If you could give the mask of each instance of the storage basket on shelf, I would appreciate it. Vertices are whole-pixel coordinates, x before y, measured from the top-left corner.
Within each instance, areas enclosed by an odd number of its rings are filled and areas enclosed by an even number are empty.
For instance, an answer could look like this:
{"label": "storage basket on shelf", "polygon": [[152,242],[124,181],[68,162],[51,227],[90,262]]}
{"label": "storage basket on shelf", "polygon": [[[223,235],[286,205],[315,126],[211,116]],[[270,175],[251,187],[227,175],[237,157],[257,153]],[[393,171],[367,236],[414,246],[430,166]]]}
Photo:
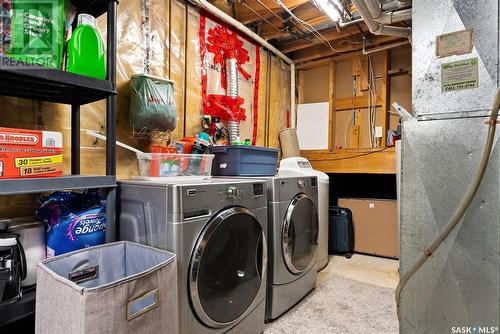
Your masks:
{"label": "storage basket on shelf", "polygon": [[189,154],[167,153],[137,153],[137,157],[139,165],[139,174],[143,177],[161,177],[184,176],[210,176],[211,174],[213,155],[203,154]]}
{"label": "storage basket on shelf", "polygon": [[212,175],[221,176],[273,176],[276,174],[279,150],[274,148],[237,145],[229,146],[214,146],[210,148],[210,153],[214,154],[214,160],[212,166]]}
{"label": "storage basket on shelf", "polygon": [[176,257],[173,253],[129,242],[116,242],[77,251],[49,259],[39,264],[37,276],[36,315],[36,333],[66,334],[121,333],[178,333]]}

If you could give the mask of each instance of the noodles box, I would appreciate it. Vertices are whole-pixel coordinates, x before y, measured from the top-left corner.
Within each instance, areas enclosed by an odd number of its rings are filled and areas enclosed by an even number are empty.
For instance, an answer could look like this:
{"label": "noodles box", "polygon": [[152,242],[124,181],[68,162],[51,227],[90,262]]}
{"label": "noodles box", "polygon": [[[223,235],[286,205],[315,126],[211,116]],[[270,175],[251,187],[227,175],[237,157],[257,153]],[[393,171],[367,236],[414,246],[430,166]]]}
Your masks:
{"label": "noodles box", "polygon": [[21,178],[44,177],[51,177],[62,176],[63,165],[62,148],[62,133],[57,132],[7,128],[0,127],[0,178]]}

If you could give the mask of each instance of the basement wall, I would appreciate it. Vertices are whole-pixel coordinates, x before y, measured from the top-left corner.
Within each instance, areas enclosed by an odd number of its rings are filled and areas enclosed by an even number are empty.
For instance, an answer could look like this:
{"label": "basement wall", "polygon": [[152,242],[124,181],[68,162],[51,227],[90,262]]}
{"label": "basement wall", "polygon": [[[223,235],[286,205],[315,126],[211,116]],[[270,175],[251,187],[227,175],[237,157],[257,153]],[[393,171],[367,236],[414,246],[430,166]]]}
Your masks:
{"label": "basement wall", "polygon": [[[193,136],[201,131],[200,125],[202,110],[199,46],[200,13],[198,9],[174,0],[121,0],[118,6],[118,36],[117,82],[118,90],[117,125],[117,140],[146,151],[150,141],[132,136],[132,129],[129,123],[129,81],[131,75],[144,72],[146,56],[146,35],[143,30],[144,4],[149,5],[149,18],[150,32],[149,37],[151,74],[171,79],[175,82],[175,101],[177,108],[177,126],[170,136],[173,141],[186,136]],[[257,145],[279,147],[278,131],[288,126],[290,110],[290,66],[271,54],[261,47],[258,125]],[[70,129],[70,107],[64,105],[0,96],[0,111],[3,116],[0,126],[8,127],[48,130],[63,132],[64,144],[64,174],[70,174],[70,154],[71,150]],[[93,174],[97,175],[105,173],[105,142],[88,136],[83,132],[87,129],[105,133],[105,101],[83,106],[81,112],[81,174]],[[0,202],[0,217],[13,217],[33,214],[33,210],[37,205],[35,196],[5,196]],[[117,168],[118,178],[125,179],[138,174],[137,160],[135,154],[117,147]],[[248,115],[247,121],[241,124],[242,138],[251,138],[253,129],[253,118]],[[97,19],[99,28],[105,41],[106,16]]]}
{"label": "basement wall", "polygon": [[[353,54],[352,58],[346,57],[340,61],[335,61],[335,77],[334,82],[330,82],[329,69],[329,64],[310,68],[299,71],[299,103],[330,102],[329,95],[330,85],[334,85],[335,99],[349,98],[353,96],[353,78],[354,72],[353,67],[359,56]],[[411,81],[411,47],[407,45],[391,49],[388,53],[388,69],[391,73],[387,85],[389,92],[389,102],[388,129],[396,130],[399,123],[399,117],[392,106],[392,102],[397,102],[409,111],[412,112],[411,95],[412,88]],[[333,147],[352,148],[352,143],[350,139],[349,120],[352,116],[352,110],[336,110],[333,125]],[[383,53],[374,53],[372,57],[376,79],[376,89],[380,98],[382,93],[383,82],[380,78],[383,73]],[[362,120],[361,133],[361,149],[370,147],[369,137],[368,114],[368,108],[359,108],[359,116]],[[381,127],[381,108],[378,107],[375,124]],[[364,76],[359,76],[364,81],[362,89],[366,89],[366,81],[363,77],[367,75],[367,67],[363,65]],[[365,91],[357,93],[361,96],[366,95]],[[367,57],[362,57],[365,62]]]}

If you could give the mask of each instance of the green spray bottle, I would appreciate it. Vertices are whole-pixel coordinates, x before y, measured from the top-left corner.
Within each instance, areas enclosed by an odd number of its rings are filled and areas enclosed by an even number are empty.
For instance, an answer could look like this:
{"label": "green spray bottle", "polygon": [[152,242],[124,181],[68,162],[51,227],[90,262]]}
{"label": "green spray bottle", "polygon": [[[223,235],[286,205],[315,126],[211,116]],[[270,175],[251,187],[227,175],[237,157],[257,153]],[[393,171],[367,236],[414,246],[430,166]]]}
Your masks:
{"label": "green spray bottle", "polygon": [[71,37],[68,43],[67,71],[104,80],[106,77],[106,56],[104,47],[104,43],[101,36],[97,30],[95,24],[95,18],[87,14],[79,14],[78,19],[78,24]]}

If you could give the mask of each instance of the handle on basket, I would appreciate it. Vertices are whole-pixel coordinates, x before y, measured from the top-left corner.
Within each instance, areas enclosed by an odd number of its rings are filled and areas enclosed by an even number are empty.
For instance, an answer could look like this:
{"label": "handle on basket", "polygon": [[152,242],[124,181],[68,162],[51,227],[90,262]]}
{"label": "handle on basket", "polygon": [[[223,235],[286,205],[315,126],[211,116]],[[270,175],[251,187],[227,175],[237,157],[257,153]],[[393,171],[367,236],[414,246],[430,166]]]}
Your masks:
{"label": "handle on basket", "polygon": [[99,277],[99,265],[93,265],[80,270],[73,271],[68,274],[68,279],[73,282],[77,284],[78,284],[91,280],[95,279]]}
{"label": "handle on basket", "polygon": [[159,290],[155,289],[143,295],[128,302],[127,307],[127,320],[129,321],[138,317],[158,306],[159,302]]}

